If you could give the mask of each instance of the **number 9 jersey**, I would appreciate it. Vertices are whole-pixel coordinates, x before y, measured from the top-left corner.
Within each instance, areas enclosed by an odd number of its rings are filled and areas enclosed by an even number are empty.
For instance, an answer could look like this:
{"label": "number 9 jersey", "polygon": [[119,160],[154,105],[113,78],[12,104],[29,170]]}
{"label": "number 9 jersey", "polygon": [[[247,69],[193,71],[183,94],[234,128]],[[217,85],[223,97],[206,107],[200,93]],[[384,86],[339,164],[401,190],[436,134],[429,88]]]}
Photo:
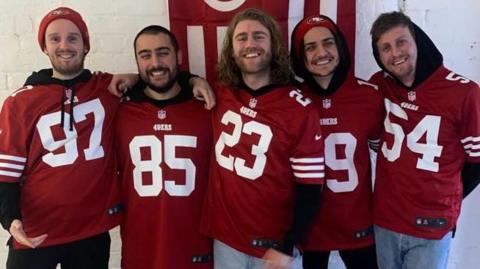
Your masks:
{"label": "number 9 jersey", "polygon": [[413,89],[408,90],[402,87],[391,77],[379,72],[372,77],[372,81],[378,83],[384,95],[384,102],[387,114],[384,123],[385,131],[381,138],[378,152],[377,173],[374,195],[374,206],[375,224],[393,231],[428,239],[440,239],[455,226],[460,210],[462,195],[461,171],[465,162],[480,163],[480,90],[477,84],[452,72],[441,66],[423,82]]}
{"label": "number 9 jersey", "polygon": [[[378,144],[381,132],[384,115],[383,101],[377,86],[355,78],[350,74],[336,91],[327,95],[323,89],[313,90],[306,89],[311,95],[319,112],[322,129],[325,139],[326,185],[322,194],[322,200],[316,220],[304,249],[310,251],[346,250],[366,247],[373,244],[373,192],[369,146],[375,148]],[[308,87],[305,82],[304,87]]]}
{"label": "number 9 jersey", "polygon": [[324,171],[323,142],[318,116],[311,99],[305,97],[301,91],[292,87],[281,87],[270,85],[254,91],[248,89],[219,87],[216,89],[217,105],[213,114],[213,130],[215,157],[211,162],[210,179],[202,224],[202,230],[216,239],[246,254],[258,257],[262,257],[267,248],[281,244],[291,224],[295,195],[295,184],[323,184]]}

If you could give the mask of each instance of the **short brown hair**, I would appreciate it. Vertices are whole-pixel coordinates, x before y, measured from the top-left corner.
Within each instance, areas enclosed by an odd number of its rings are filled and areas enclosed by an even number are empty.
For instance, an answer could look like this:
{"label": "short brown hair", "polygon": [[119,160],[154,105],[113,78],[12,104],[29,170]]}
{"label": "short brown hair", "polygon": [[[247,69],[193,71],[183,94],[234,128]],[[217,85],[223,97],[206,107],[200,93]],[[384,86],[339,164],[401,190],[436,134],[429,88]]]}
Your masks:
{"label": "short brown hair", "polygon": [[379,16],[374,22],[371,29],[370,33],[372,37],[372,44],[376,44],[382,35],[386,32],[395,27],[400,26],[407,26],[413,38],[415,38],[415,33],[412,21],[408,16],[401,12],[394,11],[392,12],[384,13]]}
{"label": "short brown hair", "polygon": [[258,9],[250,8],[236,14],[229,24],[223,43],[223,46],[219,63],[217,68],[218,70],[218,79],[222,84],[230,86],[239,86],[242,80],[240,70],[232,56],[233,54],[233,33],[238,23],[245,20],[254,20],[259,22],[270,31],[271,39],[272,60],[270,64],[271,70],[271,83],[281,85],[285,85],[289,83],[293,77],[289,64],[288,52],[282,40],[282,37],[279,25],[271,16]]}

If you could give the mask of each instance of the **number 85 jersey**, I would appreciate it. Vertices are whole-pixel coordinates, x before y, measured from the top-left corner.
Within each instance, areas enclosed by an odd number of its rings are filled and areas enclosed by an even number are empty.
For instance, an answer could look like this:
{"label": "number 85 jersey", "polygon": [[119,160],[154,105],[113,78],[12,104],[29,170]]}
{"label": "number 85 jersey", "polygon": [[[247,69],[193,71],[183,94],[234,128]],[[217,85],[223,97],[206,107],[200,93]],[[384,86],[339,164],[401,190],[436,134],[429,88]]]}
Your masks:
{"label": "number 85 jersey", "polygon": [[136,87],[131,101],[122,103],[117,114],[116,125],[116,145],[121,181],[122,196],[125,206],[125,215],[121,226],[122,248],[122,269],[172,269],[208,269],[212,269],[212,240],[200,234],[199,229],[201,211],[208,178],[208,168],[212,145],[210,112],[205,110],[202,103],[192,98],[188,90],[184,89],[173,99],[162,101],[155,101],[146,97],[141,87]]}
{"label": "number 85 jersey", "polygon": [[475,83],[456,74],[441,66],[423,82],[410,91],[400,86],[389,76],[381,78],[382,74],[378,73],[371,79],[378,82],[384,94],[384,101],[387,114],[384,123],[385,131],[381,139],[378,152],[377,173],[374,195],[374,208],[375,224],[397,232],[429,239],[440,239],[455,226],[459,214],[462,197],[461,171],[465,162],[480,163],[480,89]]}
{"label": "number 85 jersey", "polygon": [[282,243],[283,238],[290,227],[295,197],[295,184],[323,184],[324,170],[323,145],[318,114],[309,98],[304,97],[301,91],[292,87],[266,86],[255,91],[246,89],[218,87],[216,93],[218,101],[213,114],[213,129],[215,157],[212,161],[209,186],[202,229],[209,235],[240,251],[256,257],[262,257],[267,247],[258,246],[258,242]]}

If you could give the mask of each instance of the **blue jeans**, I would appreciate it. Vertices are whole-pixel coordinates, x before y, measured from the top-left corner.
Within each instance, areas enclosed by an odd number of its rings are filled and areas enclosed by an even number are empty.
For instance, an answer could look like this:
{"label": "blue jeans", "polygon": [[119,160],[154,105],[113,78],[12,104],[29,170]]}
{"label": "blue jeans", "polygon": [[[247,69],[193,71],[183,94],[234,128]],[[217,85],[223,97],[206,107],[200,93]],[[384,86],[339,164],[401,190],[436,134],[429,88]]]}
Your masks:
{"label": "blue jeans", "polygon": [[438,240],[425,239],[394,232],[375,225],[374,230],[378,264],[380,269],[446,269],[452,236],[452,232],[447,233],[442,239]]}
{"label": "blue jeans", "polygon": [[[265,265],[264,260],[244,253],[237,250],[227,245],[220,241],[215,239],[214,242],[214,269],[263,269]],[[298,252],[298,250],[293,251],[297,254],[295,260],[291,266],[289,266],[289,269],[301,269],[302,267],[301,257]]]}

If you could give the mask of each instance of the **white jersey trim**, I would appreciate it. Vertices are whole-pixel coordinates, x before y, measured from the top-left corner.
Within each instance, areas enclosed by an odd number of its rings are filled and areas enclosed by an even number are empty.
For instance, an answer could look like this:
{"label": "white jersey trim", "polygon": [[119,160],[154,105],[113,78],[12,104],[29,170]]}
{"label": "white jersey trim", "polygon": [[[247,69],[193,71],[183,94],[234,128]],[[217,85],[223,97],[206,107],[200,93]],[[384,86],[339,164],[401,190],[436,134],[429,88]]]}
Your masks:
{"label": "white jersey trim", "polygon": [[25,166],[23,165],[19,165],[15,164],[7,163],[0,162],[0,167],[10,168],[19,170],[23,170]]}
{"label": "white jersey trim", "polygon": [[462,143],[466,154],[470,157],[480,157],[480,136],[475,137],[469,136],[471,137],[467,137],[461,140],[461,144]]}
{"label": "white jersey trim", "polygon": [[0,159],[9,160],[11,160],[21,162],[26,162],[27,159],[26,158],[12,155],[0,154]]}
{"label": "white jersey trim", "polygon": [[0,175],[13,177],[18,178],[21,176],[21,173],[6,171],[0,170]]}
{"label": "white jersey trim", "polygon": [[461,140],[461,143],[464,144],[468,142],[480,142],[480,136],[475,137],[469,136],[471,137],[467,137]]}
{"label": "white jersey trim", "polygon": [[323,165],[302,165],[304,166],[298,165],[292,165],[291,167],[295,170],[304,171],[321,170],[323,171],[325,168],[325,166]]}
{"label": "white jersey trim", "polygon": [[290,158],[290,162],[295,163],[324,163],[324,158],[322,157],[318,158]]}
{"label": "white jersey trim", "polygon": [[298,178],[322,178],[324,177],[324,173],[323,172],[319,173],[300,173],[294,172],[294,176]]}

